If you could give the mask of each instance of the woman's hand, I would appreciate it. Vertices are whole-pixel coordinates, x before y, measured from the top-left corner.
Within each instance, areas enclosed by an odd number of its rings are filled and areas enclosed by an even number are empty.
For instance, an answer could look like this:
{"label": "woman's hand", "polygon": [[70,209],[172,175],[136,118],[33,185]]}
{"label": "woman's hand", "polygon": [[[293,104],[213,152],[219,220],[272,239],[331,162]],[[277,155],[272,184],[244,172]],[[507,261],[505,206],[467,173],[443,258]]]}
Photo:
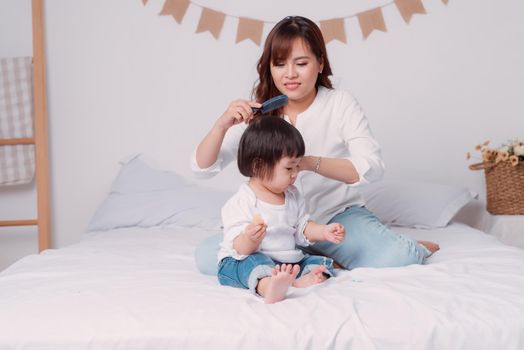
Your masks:
{"label": "woman's hand", "polygon": [[333,243],[338,244],[342,242],[344,240],[345,236],[345,230],[344,226],[338,223],[333,223],[331,224],[325,225],[324,232],[323,232],[325,240]]}
{"label": "woman's hand", "polygon": [[252,119],[254,114],[251,107],[261,108],[261,104],[253,101],[237,100],[230,103],[230,104],[226,110],[219,118],[216,123],[216,126],[224,130],[228,130],[232,126],[238,124],[242,122],[248,123]]}
{"label": "woman's hand", "polygon": [[261,107],[261,104],[252,101],[238,100],[231,103],[225,112],[220,116],[211,129],[198,146],[196,152],[196,162],[198,166],[203,169],[207,168],[213,165],[216,161],[226,133],[230,127],[239,123],[244,122],[248,123],[253,117],[252,107]]}

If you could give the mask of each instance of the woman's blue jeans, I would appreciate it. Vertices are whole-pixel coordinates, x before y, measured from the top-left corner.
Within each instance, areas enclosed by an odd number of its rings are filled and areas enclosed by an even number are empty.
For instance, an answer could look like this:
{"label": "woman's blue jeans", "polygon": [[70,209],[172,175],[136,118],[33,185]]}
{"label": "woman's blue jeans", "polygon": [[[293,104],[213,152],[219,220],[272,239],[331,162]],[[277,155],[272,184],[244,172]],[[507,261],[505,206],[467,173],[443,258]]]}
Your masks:
{"label": "woman's blue jeans", "polygon": [[[374,214],[364,207],[348,207],[347,209],[331,219],[329,223],[336,222],[341,223],[346,228],[346,239],[338,245],[328,242],[318,242],[311,246],[302,249],[309,254],[326,256],[333,258],[337,263],[347,269],[351,269],[359,267],[396,267],[414,264],[421,264],[430,253],[427,249],[411,238],[397,233],[382,224]],[[202,273],[212,275],[217,275],[217,261],[218,245],[222,238],[222,233],[205,239],[197,248],[195,255],[197,266]]]}
{"label": "woman's blue jeans", "polygon": [[346,269],[351,269],[359,267],[396,267],[414,264],[421,264],[430,253],[427,249],[411,238],[393,231],[381,223],[376,216],[364,207],[351,207],[332,218],[329,223],[337,222],[343,225],[346,231],[346,239],[340,244],[335,244],[328,242],[319,242],[304,249],[307,253],[329,256]]}

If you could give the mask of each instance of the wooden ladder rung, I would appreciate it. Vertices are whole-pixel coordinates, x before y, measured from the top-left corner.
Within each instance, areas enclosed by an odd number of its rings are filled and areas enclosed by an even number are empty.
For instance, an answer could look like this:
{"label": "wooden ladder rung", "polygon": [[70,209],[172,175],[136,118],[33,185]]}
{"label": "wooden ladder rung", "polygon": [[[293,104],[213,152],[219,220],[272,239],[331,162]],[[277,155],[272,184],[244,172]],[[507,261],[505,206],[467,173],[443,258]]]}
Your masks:
{"label": "wooden ladder rung", "polygon": [[16,138],[12,139],[0,139],[0,146],[11,145],[28,145],[35,144],[35,139],[33,138]]}
{"label": "wooden ladder rung", "polygon": [[4,227],[23,226],[33,226],[38,225],[38,221],[35,219],[33,220],[8,220],[0,221],[0,227]]}

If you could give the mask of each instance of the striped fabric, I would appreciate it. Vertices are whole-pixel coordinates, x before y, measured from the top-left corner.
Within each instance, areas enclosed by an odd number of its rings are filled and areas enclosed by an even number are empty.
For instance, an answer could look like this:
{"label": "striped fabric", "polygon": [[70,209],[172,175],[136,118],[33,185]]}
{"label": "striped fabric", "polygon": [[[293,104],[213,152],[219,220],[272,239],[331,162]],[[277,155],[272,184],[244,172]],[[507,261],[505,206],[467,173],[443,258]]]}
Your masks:
{"label": "striped fabric", "polygon": [[[17,58],[0,58],[0,139],[33,138],[33,121],[32,61],[32,57],[21,57]],[[34,176],[35,164],[34,145],[9,145],[0,147],[0,186],[17,185],[31,182]]]}

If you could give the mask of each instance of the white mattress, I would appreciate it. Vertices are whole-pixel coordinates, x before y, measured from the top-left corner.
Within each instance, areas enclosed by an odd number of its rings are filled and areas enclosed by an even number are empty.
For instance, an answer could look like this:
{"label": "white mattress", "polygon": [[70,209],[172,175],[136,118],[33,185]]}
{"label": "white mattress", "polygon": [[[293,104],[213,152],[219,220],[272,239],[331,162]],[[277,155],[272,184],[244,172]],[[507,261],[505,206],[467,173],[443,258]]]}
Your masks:
{"label": "white mattress", "polygon": [[380,269],[364,268],[341,272],[324,284],[304,289],[292,289],[285,301],[269,306],[247,291],[220,286],[214,277],[201,275],[195,267],[193,256],[195,245],[210,232],[184,228],[158,229],[123,229],[92,234],[80,243],[66,248],[24,258],[0,274],[0,349],[326,349],[524,349],[524,250],[503,245],[490,236],[462,224],[453,224],[447,228],[430,231],[407,229],[397,229],[420,239],[430,239],[440,243],[441,250],[430,258],[427,265]]}

